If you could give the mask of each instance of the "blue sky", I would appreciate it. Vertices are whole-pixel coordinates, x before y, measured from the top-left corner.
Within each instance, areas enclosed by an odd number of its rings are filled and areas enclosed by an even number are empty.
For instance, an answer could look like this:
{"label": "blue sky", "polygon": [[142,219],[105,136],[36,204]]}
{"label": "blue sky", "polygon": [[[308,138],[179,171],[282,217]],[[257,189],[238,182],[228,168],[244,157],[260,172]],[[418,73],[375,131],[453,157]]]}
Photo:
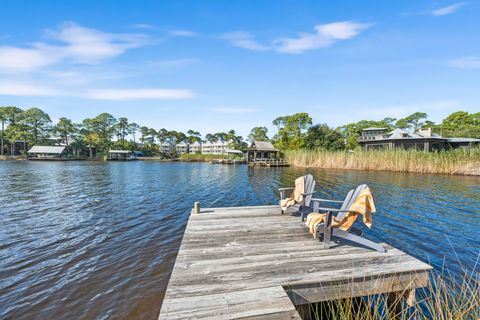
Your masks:
{"label": "blue sky", "polygon": [[234,129],[245,136],[252,127],[267,125],[273,134],[272,120],[278,116],[307,111],[316,122],[335,126],[364,119],[381,119],[385,117],[403,117],[415,111],[425,111],[436,122],[456,110],[480,112],[480,3],[472,1],[284,1],[280,0],[206,1],[20,1],[2,0],[0,26],[0,105],[15,105],[22,108],[37,106],[48,112],[54,120],[64,115],[77,121],[105,112],[157,129],[183,130],[194,129],[204,133]]}

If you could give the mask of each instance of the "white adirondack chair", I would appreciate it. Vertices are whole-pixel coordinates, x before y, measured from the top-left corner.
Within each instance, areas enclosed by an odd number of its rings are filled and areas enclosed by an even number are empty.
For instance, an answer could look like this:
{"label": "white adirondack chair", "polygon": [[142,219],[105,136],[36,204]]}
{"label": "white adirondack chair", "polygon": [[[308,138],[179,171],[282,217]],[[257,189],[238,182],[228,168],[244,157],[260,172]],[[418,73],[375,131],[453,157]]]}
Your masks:
{"label": "white adirondack chair", "polygon": [[[297,213],[301,213],[302,222],[306,215],[306,208],[309,208],[311,204],[312,196],[314,192],[316,182],[311,174],[304,175],[305,182],[304,180],[304,192],[302,195],[302,202],[297,202],[293,205],[286,209],[293,214]],[[279,188],[280,195],[280,199],[279,203],[280,205],[281,201],[287,197],[287,191],[293,191],[294,187],[290,187],[288,188]],[[285,212],[282,208],[282,214]]]}
{"label": "white adirondack chair", "polygon": [[[333,213],[338,213],[336,218],[340,220],[349,212],[355,212],[350,210],[357,197],[368,187],[365,183],[349,191],[343,201],[339,201],[315,198],[311,199],[313,203],[313,212],[326,212],[325,222],[319,223],[316,227],[317,236],[323,235],[323,245],[325,249],[330,248],[330,241],[332,236],[348,240],[362,245],[383,253],[386,252],[385,248],[379,244],[353,233],[354,228],[351,227],[350,229],[346,231],[332,226],[333,218]],[[321,202],[342,203],[341,209],[326,207],[320,207]]]}

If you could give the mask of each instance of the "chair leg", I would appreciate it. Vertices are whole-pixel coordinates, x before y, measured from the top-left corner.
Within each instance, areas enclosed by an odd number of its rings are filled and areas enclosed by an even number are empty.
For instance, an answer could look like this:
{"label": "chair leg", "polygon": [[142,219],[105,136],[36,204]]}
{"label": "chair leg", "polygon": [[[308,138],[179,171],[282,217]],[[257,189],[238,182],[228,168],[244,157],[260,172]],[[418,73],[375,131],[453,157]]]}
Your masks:
{"label": "chair leg", "polygon": [[382,253],[385,253],[386,251],[381,245],[365,238],[355,235],[343,230],[339,229],[334,229],[333,232],[333,236],[334,236],[348,240],[353,242],[358,243]]}
{"label": "chair leg", "polygon": [[323,244],[323,248],[325,249],[329,249],[330,247],[330,242],[332,234],[332,214],[331,212],[327,212],[325,217],[324,226]]}

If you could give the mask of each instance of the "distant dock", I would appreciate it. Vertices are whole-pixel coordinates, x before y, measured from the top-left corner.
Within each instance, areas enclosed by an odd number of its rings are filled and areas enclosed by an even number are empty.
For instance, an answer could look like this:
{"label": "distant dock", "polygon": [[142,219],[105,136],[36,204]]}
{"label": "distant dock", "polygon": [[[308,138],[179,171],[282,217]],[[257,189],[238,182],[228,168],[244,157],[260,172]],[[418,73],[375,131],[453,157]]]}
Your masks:
{"label": "distant dock", "polygon": [[240,164],[245,164],[247,163],[245,159],[214,159],[210,161],[210,164],[233,164],[231,165]]}
{"label": "distant dock", "polygon": [[290,165],[289,164],[286,160],[282,159],[254,159],[256,160],[252,160],[247,163],[251,166],[271,167],[287,167]]}
{"label": "distant dock", "polygon": [[321,243],[310,235],[299,218],[286,214],[282,215],[278,206],[257,206],[251,207],[213,208],[202,209],[199,214],[191,213],[183,238],[158,319],[300,319],[296,306],[323,301],[376,294],[405,292],[414,294],[416,288],[427,286],[430,266],[386,244],[387,253],[380,253],[355,244],[343,243],[332,244],[331,249],[324,250]]}

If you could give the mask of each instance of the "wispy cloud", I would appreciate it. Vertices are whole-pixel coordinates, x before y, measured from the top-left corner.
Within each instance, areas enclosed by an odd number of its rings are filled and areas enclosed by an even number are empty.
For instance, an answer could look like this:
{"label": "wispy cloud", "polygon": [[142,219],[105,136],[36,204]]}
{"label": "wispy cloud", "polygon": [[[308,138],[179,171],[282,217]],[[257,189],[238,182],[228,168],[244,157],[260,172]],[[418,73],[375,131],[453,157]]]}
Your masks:
{"label": "wispy cloud", "polygon": [[50,87],[41,85],[35,85],[24,83],[0,83],[0,95],[13,96],[27,96],[38,97],[59,96],[65,94],[60,91]]}
{"label": "wispy cloud", "polygon": [[157,28],[154,25],[142,23],[139,23],[131,25],[132,28],[137,29],[152,29]]}
{"label": "wispy cloud", "polygon": [[68,22],[63,24],[58,30],[47,30],[45,33],[48,41],[37,42],[26,47],[20,47],[6,46],[0,47],[0,72],[27,72],[35,70],[62,62],[85,64],[97,64],[104,60],[118,56],[124,53],[129,49],[140,47],[147,43],[148,37],[142,34],[130,34],[108,33],[93,29],[80,26],[72,22]]}
{"label": "wispy cloud", "polygon": [[436,16],[442,16],[451,14],[455,12],[466,4],[465,2],[460,2],[451,5],[435,9],[436,10],[431,11],[431,15]]}
{"label": "wispy cloud", "polygon": [[442,7],[437,7],[437,8],[420,11],[414,12],[408,12],[402,13],[402,15],[409,16],[418,16],[422,15],[439,16],[443,16],[447,15],[452,14],[459,10],[459,9],[467,4],[466,2],[459,2],[451,5],[446,6]]}
{"label": "wispy cloud", "polygon": [[56,87],[32,83],[14,82],[2,82],[0,85],[0,96],[19,96],[42,97],[55,97],[59,96],[72,97],[97,100],[111,100],[115,101],[130,100],[168,100],[189,99],[195,97],[192,91],[185,89],[146,88],[138,88],[132,89],[127,88],[81,89],[72,90],[71,87],[60,86]]}
{"label": "wispy cloud", "polygon": [[193,97],[195,95],[190,90],[182,89],[162,89],[150,88],[148,89],[108,89],[90,90],[86,93],[86,97],[91,99],[100,100],[128,100],[151,99],[155,100],[174,99],[188,99]]}
{"label": "wispy cloud", "polygon": [[275,41],[274,44],[277,51],[282,53],[297,54],[305,52],[305,51],[330,46],[337,41],[350,39],[358,35],[362,31],[370,27],[372,24],[358,23],[351,21],[343,21],[341,22],[337,22],[326,24],[318,25],[314,28],[316,32],[314,33],[300,33],[297,37],[291,38],[282,38]]}
{"label": "wispy cloud", "polygon": [[254,113],[259,111],[258,109],[250,108],[214,108],[213,111],[220,113],[235,114],[250,113]]}
{"label": "wispy cloud", "polygon": [[187,30],[172,29],[167,32],[172,36],[179,37],[191,37],[195,36],[195,33],[193,31]]}
{"label": "wispy cloud", "polygon": [[152,61],[147,64],[151,67],[163,69],[174,68],[181,67],[193,64],[198,62],[200,60],[196,59],[173,59],[169,60],[166,60]]}
{"label": "wispy cloud", "polygon": [[231,43],[231,45],[242,48],[255,51],[266,51],[271,49],[267,46],[263,45],[254,40],[252,35],[250,33],[243,31],[237,31],[229,33],[223,35],[221,39],[224,39]]}
{"label": "wispy cloud", "polygon": [[371,24],[352,22],[354,21],[343,21],[318,25],[314,27],[315,33],[301,33],[296,37],[285,37],[279,38],[273,41],[267,46],[256,41],[250,33],[242,31],[237,31],[223,35],[222,38],[228,41],[234,46],[255,51],[264,51],[273,50],[279,53],[292,54],[299,54],[309,50],[328,47],[338,41],[350,39],[356,36],[362,31],[370,27]]}
{"label": "wispy cloud", "polygon": [[480,69],[480,56],[467,56],[469,57],[464,57],[454,60],[450,61],[450,65],[454,67],[466,69]]}

